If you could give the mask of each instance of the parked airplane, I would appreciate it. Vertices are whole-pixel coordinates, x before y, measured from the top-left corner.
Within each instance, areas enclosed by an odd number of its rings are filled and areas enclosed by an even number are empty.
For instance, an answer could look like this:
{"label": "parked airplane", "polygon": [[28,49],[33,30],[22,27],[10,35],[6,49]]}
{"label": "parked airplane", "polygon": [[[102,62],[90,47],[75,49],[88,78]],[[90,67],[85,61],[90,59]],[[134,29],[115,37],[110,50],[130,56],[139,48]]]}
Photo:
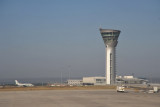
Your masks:
{"label": "parked airplane", "polygon": [[16,79],[15,81],[16,85],[21,86],[27,87],[34,86],[33,84],[29,83],[19,83]]}

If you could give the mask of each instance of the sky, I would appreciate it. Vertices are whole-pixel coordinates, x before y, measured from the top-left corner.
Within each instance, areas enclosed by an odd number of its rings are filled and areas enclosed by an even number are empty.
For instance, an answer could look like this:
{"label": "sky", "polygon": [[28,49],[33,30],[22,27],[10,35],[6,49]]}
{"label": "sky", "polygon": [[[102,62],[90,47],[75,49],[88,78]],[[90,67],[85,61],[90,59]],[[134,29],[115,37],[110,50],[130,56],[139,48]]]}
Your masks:
{"label": "sky", "polygon": [[160,0],[0,0],[0,78],[27,78],[62,77],[77,77],[100,76],[105,76],[105,46],[98,28],[122,30],[121,31],[116,49],[116,59],[117,75],[133,75],[137,77],[153,77],[160,78],[160,5]]}

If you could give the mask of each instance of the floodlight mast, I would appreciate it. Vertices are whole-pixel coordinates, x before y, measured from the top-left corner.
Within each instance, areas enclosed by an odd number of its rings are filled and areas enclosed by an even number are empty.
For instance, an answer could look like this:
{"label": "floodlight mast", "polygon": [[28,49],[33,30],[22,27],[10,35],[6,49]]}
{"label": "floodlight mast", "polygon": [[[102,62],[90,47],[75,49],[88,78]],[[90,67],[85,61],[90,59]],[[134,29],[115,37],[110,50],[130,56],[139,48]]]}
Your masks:
{"label": "floodlight mast", "polygon": [[116,81],[116,65],[115,67],[116,62],[115,51],[116,51],[115,49],[117,45],[118,41],[118,38],[121,31],[117,30],[109,29],[101,29],[100,27],[100,32],[103,39],[104,43],[106,47],[106,68],[105,66],[106,74],[106,84],[109,85],[114,85]]}

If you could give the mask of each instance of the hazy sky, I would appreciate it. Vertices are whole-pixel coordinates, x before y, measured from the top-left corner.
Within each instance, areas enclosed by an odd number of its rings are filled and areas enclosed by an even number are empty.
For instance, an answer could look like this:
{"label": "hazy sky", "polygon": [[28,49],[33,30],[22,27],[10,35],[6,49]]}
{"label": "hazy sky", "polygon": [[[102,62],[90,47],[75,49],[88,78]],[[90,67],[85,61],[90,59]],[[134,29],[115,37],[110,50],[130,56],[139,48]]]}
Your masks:
{"label": "hazy sky", "polygon": [[16,78],[53,77],[60,77],[61,72],[63,76],[68,77],[70,72],[70,77],[95,76],[104,76],[105,72],[105,46],[100,34],[99,29],[100,27],[108,29],[114,29],[121,30],[121,33],[119,37],[119,42],[117,46],[117,75],[131,75],[133,72],[136,77],[160,77],[160,0],[0,0],[0,78]]}

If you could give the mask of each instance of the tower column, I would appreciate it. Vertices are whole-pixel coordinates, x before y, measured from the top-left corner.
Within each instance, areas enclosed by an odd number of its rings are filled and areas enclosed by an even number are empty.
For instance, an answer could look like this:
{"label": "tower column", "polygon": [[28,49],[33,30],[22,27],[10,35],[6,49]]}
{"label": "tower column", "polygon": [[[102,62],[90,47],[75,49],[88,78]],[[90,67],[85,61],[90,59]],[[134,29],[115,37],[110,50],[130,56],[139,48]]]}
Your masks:
{"label": "tower column", "polygon": [[107,47],[106,48],[106,84],[115,84],[115,47],[109,46]]}

